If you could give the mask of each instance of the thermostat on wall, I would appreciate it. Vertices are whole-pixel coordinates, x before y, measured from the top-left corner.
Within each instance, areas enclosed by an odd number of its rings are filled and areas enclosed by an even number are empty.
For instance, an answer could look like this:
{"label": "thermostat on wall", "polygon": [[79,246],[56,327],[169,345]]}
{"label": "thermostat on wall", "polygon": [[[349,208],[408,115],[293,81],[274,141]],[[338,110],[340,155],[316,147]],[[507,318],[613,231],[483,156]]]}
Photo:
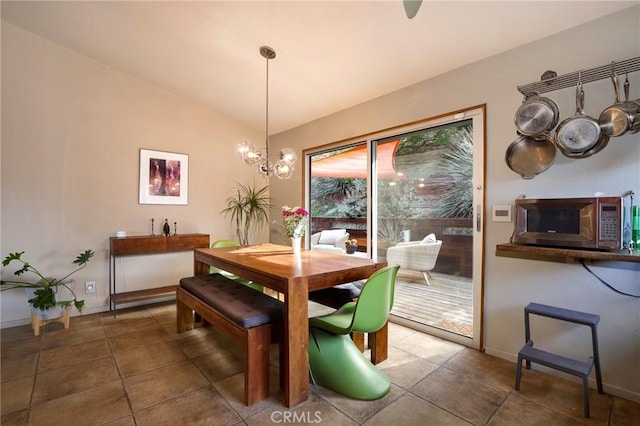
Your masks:
{"label": "thermostat on wall", "polygon": [[512,210],[511,205],[492,205],[492,222],[511,222]]}

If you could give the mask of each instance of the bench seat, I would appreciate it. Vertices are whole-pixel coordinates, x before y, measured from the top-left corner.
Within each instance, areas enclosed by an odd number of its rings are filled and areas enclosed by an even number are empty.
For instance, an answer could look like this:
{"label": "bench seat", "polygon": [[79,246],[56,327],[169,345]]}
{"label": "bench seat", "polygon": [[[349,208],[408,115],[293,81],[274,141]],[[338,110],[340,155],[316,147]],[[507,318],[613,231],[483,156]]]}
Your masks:
{"label": "bench seat", "polygon": [[210,324],[215,326],[234,340],[244,350],[245,358],[244,372],[245,376],[245,405],[251,405],[267,397],[269,393],[269,347],[272,340],[272,328],[276,327],[276,334],[280,333],[283,314],[283,303],[276,299],[246,286],[239,284],[219,273],[185,278],[181,279],[176,292],[177,318],[177,332],[180,333],[195,328],[195,313],[202,317],[203,325]]}

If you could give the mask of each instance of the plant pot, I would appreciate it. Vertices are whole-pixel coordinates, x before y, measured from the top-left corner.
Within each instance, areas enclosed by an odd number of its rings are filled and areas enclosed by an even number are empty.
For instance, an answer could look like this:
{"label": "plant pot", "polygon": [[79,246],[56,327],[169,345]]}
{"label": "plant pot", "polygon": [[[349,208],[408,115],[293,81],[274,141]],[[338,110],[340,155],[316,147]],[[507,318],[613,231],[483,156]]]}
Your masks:
{"label": "plant pot", "polygon": [[[51,308],[44,310],[38,308],[34,308],[30,303],[31,315],[36,315],[42,320],[46,320],[58,318],[64,316],[64,308],[57,305]],[[38,288],[26,288],[27,300],[29,300],[36,296],[35,292]]]}
{"label": "plant pot", "polygon": [[356,251],[358,246],[356,245],[346,245],[346,250],[347,254],[354,254]]}

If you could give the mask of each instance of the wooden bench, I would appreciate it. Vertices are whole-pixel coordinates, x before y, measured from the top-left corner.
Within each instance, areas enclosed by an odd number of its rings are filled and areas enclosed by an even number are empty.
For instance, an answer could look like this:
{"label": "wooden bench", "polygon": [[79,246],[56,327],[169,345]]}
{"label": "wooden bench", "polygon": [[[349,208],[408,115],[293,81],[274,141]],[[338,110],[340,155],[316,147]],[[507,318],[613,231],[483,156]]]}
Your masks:
{"label": "wooden bench", "polygon": [[[193,329],[195,325],[195,314],[201,315],[203,325],[213,325],[233,339],[244,350],[245,358],[244,370],[245,378],[244,401],[246,405],[251,405],[269,396],[269,348],[272,341],[272,328],[277,325],[277,330],[281,330],[283,314],[283,303],[276,299],[238,283],[219,274],[211,274],[181,279],[176,292],[177,316],[177,332],[181,333]],[[280,356],[280,367],[282,372],[283,357]]]}

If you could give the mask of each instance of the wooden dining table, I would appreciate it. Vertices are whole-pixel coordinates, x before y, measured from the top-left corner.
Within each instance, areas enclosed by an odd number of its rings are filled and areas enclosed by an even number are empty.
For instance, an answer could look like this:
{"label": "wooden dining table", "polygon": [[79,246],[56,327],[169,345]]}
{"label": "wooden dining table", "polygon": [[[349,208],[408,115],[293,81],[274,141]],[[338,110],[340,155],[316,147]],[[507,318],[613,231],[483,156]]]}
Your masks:
{"label": "wooden dining table", "polygon": [[308,355],[308,292],[318,290],[340,284],[368,278],[377,270],[386,266],[386,262],[375,262],[371,260],[353,256],[329,253],[312,250],[303,250],[295,255],[290,247],[272,244],[261,244],[242,247],[194,249],[194,275],[209,274],[210,266],[214,266],[260,284],[284,295],[284,324],[283,353],[285,360],[284,382],[285,404],[290,408],[306,400],[309,394]]}

